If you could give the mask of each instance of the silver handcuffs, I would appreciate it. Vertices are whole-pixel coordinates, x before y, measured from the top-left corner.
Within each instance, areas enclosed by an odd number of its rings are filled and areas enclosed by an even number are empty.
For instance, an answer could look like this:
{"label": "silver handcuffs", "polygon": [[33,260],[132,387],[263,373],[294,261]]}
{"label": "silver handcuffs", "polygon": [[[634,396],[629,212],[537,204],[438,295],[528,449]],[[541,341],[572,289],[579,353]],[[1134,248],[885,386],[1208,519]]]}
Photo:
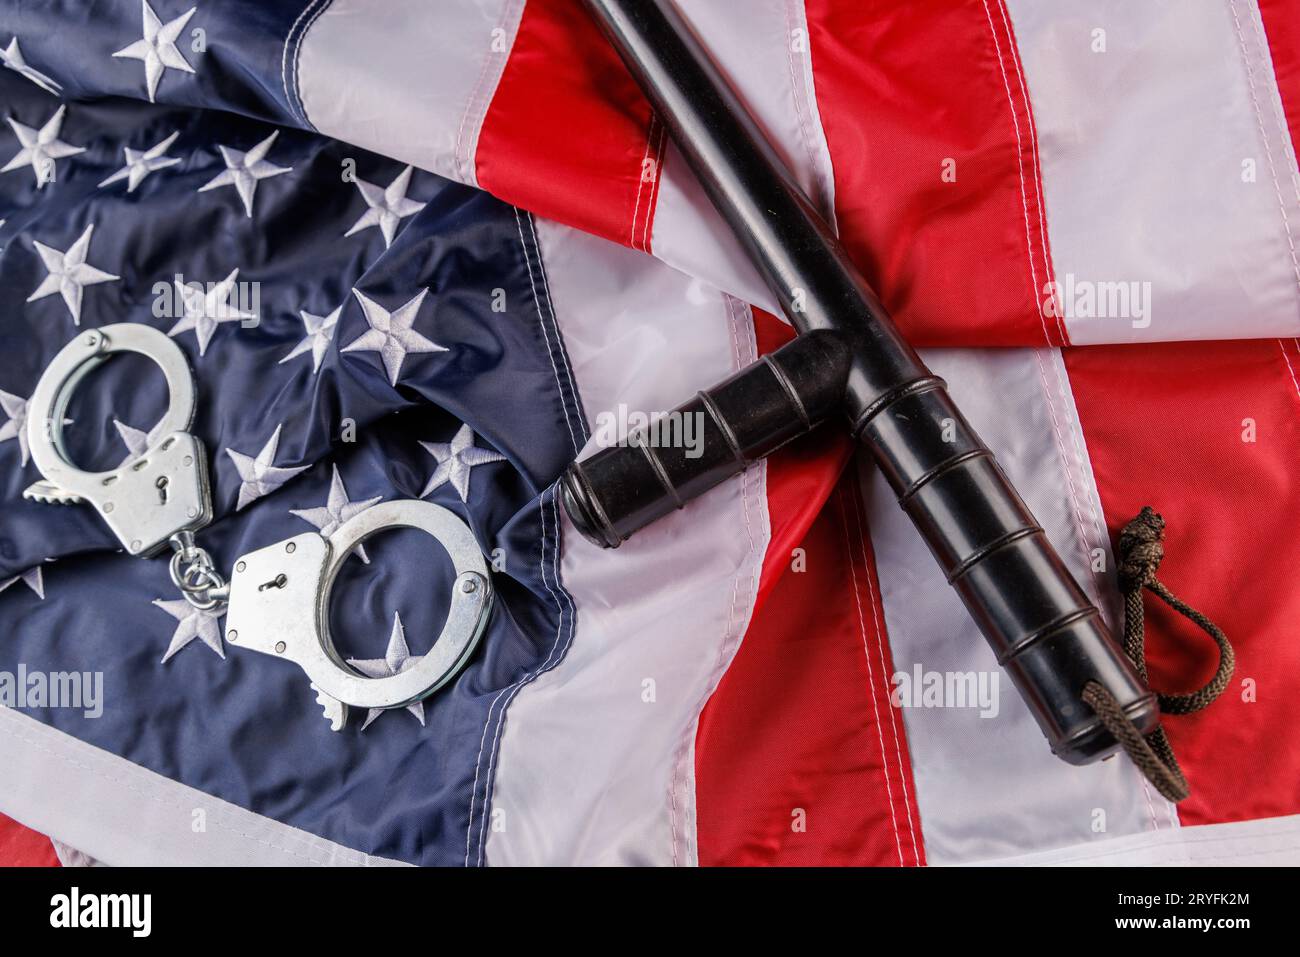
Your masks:
{"label": "silver handcuffs", "polygon": [[[220,574],[206,551],[195,543],[195,534],[212,520],[211,492],[203,443],[189,431],[195,412],[195,387],[183,351],[162,332],[141,324],[119,323],[80,333],[48,364],[29,402],[28,431],[31,458],[42,477],[23,492],[26,499],[55,504],[87,503],[96,510],[130,555],[152,557],[171,545],[170,576],[190,605],[207,611],[226,606],[226,638],[232,645],[295,662],[307,675],[333,731],[343,729],[349,708],[396,709],[430,696],[462,670],[484,634],[495,595],[486,561],[471,529],[453,512],[424,500],[406,499],[378,503],[352,517],[327,536],[310,531],[240,556],[228,581]],[[451,559],[456,573],[444,628],[429,653],[397,674],[374,679],[349,667],[332,644],[329,625],[329,597],[339,571],[356,546],[380,531],[402,526],[422,530],[439,542]],[[85,375],[120,351],[146,355],[162,369],[169,391],[169,409],[153,433],[153,444],[112,471],[90,473],[72,464],[64,446],[63,429],[69,400]]]}

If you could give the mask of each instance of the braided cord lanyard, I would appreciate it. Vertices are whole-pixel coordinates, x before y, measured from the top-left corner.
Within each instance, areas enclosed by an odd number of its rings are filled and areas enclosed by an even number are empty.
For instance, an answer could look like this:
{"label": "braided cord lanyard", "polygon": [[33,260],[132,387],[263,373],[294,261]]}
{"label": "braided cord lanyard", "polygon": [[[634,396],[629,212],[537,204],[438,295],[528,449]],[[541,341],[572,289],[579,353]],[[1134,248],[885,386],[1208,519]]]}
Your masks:
{"label": "braided cord lanyard", "polygon": [[[1118,543],[1119,583],[1125,602],[1124,650],[1144,683],[1150,686],[1145,656],[1143,588],[1147,589],[1180,614],[1188,618],[1213,639],[1219,650],[1219,665],[1213,678],[1197,691],[1181,694],[1157,693],[1161,712],[1177,715],[1192,714],[1210,705],[1227,687],[1235,667],[1235,654],[1226,636],[1212,621],[1174,595],[1155,575],[1165,552],[1163,548],[1164,519],[1148,505],[1122,529]],[[1159,793],[1176,804],[1189,796],[1189,787],[1162,726],[1144,737],[1122,709],[1112,694],[1098,683],[1090,681],[1081,695]]]}

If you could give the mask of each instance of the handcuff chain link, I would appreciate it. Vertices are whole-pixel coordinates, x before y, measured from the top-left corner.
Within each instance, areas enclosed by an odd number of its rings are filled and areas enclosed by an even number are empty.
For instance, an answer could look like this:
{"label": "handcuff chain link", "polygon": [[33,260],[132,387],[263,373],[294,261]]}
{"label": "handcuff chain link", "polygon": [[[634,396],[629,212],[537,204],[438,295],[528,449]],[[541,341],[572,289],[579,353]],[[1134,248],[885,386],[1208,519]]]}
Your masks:
{"label": "handcuff chain link", "polygon": [[190,605],[199,610],[210,611],[228,602],[229,586],[225,579],[217,570],[209,553],[203,548],[195,544],[192,532],[184,531],[171,536],[169,540],[174,550],[169,565],[170,578]]}

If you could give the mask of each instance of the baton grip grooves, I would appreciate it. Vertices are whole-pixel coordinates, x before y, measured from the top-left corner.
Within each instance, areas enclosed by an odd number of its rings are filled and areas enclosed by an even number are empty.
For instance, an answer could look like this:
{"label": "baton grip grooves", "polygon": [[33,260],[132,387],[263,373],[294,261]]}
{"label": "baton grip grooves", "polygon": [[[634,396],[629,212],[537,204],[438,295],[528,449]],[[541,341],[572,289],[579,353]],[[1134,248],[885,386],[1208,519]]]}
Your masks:
{"label": "baton grip grooves", "polygon": [[856,437],[868,448],[902,507],[917,528],[943,572],[1033,712],[1054,753],[1072,764],[1086,764],[1116,751],[1116,741],[1082,699],[1083,689],[1092,680],[1112,690],[1140,731],[1151,732],[1158,722],[1157,696],[1143,685],[1130,663],[1117,649],[1099,612],[1081,590],[989,450],[953,403],[942,380],[931,376],[899,394],[856,425]]}
{"label": "baton grip grooves", "polygon": [[[661,419],[677,427],[677,441],[672,441],[671,429],[649,427],[630,434],[624,444],[609,447],[569,467],[562,480],[561,495],[571,519],[584,536],[603,547],[617,547],[634,532],[669,513],[811,429],[840,408],[850,361],[849,345],[836,333],[824,331],[800,336],[717,385],[702,392]],[[679,441],[688,434],[700,441]]]}

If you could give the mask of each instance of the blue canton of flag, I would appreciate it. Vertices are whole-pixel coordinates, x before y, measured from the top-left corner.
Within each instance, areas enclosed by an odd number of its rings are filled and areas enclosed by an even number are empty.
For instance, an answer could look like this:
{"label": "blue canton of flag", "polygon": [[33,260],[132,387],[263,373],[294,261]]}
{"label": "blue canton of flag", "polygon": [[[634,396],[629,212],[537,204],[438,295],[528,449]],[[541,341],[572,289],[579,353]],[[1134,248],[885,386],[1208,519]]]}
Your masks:
{"label": "blue canton of flag", "polygon": [[[530,218],[483,193],[318,135],[298,119],[294,105],[238,76],[237,61],[274,72],[293,13],[244,4],[266,29],[236,37],[237,17],[207,17],[205,5],[144,1],[111,5],[101,20],[44,33],[36,9],[21,5],[3,17],[0,156],[0,670],[102,671],[106,706],[98,721],[52,707],[26,709],[39,721],[202,793],[296,828],[375,857],[427,864],[477,862],[502,696],[542,667],[554,636],[573,628],[573,611],[556,574],[560,522],[552,483],[587,436],[579,401],[555,366],[566,361],[548,302]],[[465,671],[440,694],[404,710],[362,712],[339,735],[331,732],[300,669],[230,647],[218,614],[189,606],[170,583],[166,560],[130,557],[91,508],[25,501],[22,491],[38,479],[26,440],[27,403],[46,365],[75,335],[123,321],[166,332],[184,351],[195,377],[198,406],[192,433],[205,445],[216,518],[198,537],[223,570],[242,554],[314,528],[326,534],[376,502],[422,497],[454,511],[470,526],[493,570],[497,603],[486,637]],[[426,653],[441,627],[453,576],[449,560],[429,537],[404,529],[365,542],[344,565],[329,613],[339,652],[365,675],[395,674]],[[67,452],[82,470],[112,469],[148,447],[169,399],[161,372],[144,356],[118,356],[83,379],[65,413]]]}

